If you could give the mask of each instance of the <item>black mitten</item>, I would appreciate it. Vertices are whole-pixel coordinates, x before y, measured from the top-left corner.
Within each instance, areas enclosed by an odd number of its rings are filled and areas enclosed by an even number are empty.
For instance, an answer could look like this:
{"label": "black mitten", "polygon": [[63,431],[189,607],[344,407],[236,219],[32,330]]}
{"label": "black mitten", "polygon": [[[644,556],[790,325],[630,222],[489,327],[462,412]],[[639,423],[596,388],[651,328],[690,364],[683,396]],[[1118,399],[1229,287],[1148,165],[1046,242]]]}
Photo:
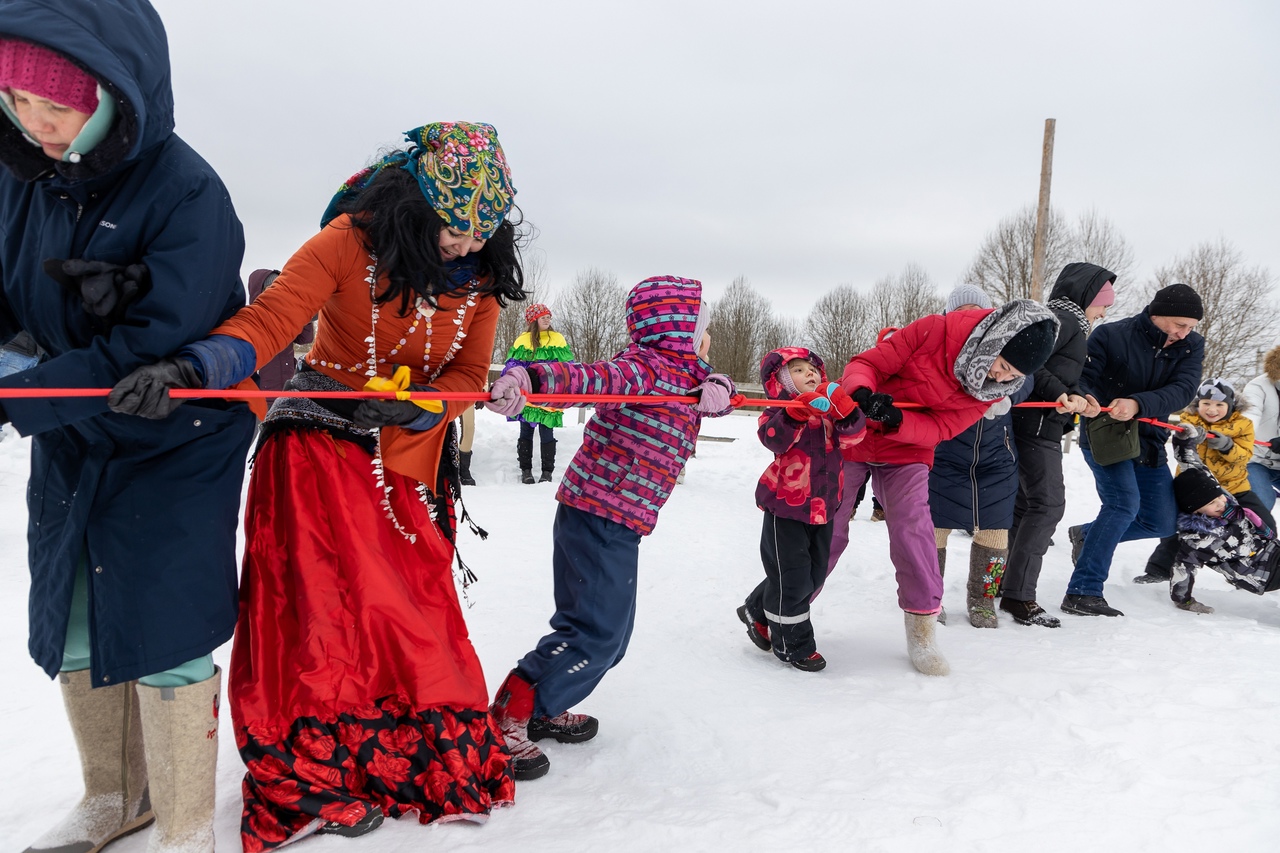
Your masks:
{"label": "black mitten", "polygon": [[109,394],[106,402],[112,412],[135,415],[151,419],[162,419],[168,417],[184,400],[171,398],[169,392],[170,388],[202,388],[203,384],[193,362],[187,358],[179,356],[163,360],[154,364],[140,367],[118,382]]}
{"label": "black mitten", "polygon": [[81,301],[82,308],[88,313],[113,324],[121,320],[127,307],[145,291],[149,278],[148,270],[142,263],[123,266],[101,261],[47,259],[43,265],[46,274],[64,286]]}

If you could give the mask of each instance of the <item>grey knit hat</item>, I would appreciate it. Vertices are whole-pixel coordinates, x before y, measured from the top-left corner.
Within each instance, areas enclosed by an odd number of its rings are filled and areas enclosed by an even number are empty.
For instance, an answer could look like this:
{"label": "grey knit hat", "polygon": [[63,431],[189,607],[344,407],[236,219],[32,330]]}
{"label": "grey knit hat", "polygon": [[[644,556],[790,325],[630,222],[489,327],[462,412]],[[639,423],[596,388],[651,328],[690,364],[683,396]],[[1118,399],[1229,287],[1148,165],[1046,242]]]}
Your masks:
{"label": "grey knit hat", "polygon": [[962,283],[954,288],[947,298],[945,309],[946,312],[954,311],[964,305],[975,304],[984,309],[989,309],[993,307],[990,297],[980,288],[972,284]]}

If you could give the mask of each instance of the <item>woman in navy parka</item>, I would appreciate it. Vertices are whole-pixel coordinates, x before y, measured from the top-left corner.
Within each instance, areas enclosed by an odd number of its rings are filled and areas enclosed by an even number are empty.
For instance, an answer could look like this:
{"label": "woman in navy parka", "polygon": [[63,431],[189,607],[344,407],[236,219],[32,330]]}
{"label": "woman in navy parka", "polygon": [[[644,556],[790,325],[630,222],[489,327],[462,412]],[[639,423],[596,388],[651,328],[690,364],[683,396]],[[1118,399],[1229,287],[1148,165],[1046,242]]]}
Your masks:
{"label": "woman in navy parka", "polygon": [[[92,849],[119,835],[158,821],[148,850],[211,850],[219,679],[210,652],[231,637],[237,614],[235,550],[239,495],[254,418],[245,404],[193,400],[158,421],[109,413],[105,398],[0,398],[0,416],[32,439],[29,502],[30,654],[50,676],[58,676],[83,765],[86,798],[66,820],[35,843],[31,850]],[[0,379],[0,388],[110,388],[129,373],[200,339],[245,303],[238,275],[244,236],[224,186],[211,167],[175,134],[167,39],[159,16],[144,0],[0,0],[0,164],[0,341],[25,328],[50,357],[36,367]],[[69,114],[83,123],[75,140],[58,139],[59,125]]]}

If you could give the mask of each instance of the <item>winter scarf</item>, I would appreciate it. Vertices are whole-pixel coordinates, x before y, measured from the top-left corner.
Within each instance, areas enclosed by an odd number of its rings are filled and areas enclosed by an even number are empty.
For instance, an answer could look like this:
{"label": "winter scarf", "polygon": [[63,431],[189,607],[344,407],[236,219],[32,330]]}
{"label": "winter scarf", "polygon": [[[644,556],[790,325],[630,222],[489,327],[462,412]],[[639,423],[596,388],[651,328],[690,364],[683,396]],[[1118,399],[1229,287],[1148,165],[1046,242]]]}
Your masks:
{"label": "winter scarf", "polygon": [[334,195],[321,219],[322,228],[339,215],[338,206],[343,200],[366,189],[382,170],[389,167],[401,168],[414,175],[424,196],[449,226],[480,239],[489,239],[509,213],[516,193],[507,162],[492,125],[461,122],[437,122],[405,132],[409,150],[395,152],[349,178]]}
{"label": "winter scarf", "polygon": [[1020,389],[1026,378],[1022,376],[1004,383],[989,379],[988,374],[1003,349],[1013,337],[1032,324],[1048,319],[1052,321],[1056,331],[1059,322],[1054,314],[1044,306],[1032,300],[1018,299],[1000,306],[977,324],[955,360],[954,375],[966,392],[976,399],[988,402],[1007,396]]}
{"label": "winter scarf", "polygon": [[1058,309],[1068,312],[1076,319],[1080,326],[1082,332],[1086,337],[1090,334],[1091,327],[1083,309],[1070,299],[1064,298],[1054,299],[1046,303],[1046,308],[1051,310]]}

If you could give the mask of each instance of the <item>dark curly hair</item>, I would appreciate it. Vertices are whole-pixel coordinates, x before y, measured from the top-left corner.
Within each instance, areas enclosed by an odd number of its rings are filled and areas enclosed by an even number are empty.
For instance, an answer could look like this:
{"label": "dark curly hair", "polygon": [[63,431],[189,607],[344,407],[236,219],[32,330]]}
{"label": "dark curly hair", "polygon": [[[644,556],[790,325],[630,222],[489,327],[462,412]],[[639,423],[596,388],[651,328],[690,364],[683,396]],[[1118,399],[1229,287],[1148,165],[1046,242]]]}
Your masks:
{"label": "dark curly hair", "polygon": [[[423,194],[414,175],[401,168],[388,168],[383,170],[363,192],[339,205],[340,212],[351,214],[353,225],[361,231],[363,244],[377,259],[377,273],[386,273],[388,288],[375,300],[380,304],[399,300],[399,315],[407,317],[413,297],[418,296],[437,308],[435,297],[448,291],[453,285],[439,253],[438,238],[445,223]],[[519,209],[515,208],[476,254],[478,262],[477,272],[483,283],[478,292],[494,294],[500,306],[505,307],[508,301],[522,301],[530,295],[525,291],[520,248],[527,238]]]}

